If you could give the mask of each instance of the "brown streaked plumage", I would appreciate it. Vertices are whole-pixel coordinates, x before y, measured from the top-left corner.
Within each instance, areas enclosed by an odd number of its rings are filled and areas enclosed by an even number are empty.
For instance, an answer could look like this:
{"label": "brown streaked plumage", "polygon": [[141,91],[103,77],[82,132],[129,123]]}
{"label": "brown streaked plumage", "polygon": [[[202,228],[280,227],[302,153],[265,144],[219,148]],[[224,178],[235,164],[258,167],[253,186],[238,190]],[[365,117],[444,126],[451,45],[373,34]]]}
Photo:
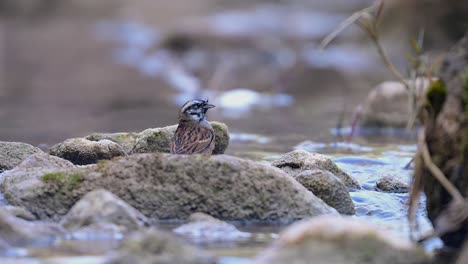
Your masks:
{"label": "brown streaked plumage", "polygon": [[183,105],[179,112],[179,123],[172,142],[171,151],[172,154],[204,154],[211,155],[215,144],[213,127],[211,125],[206,119],[206,114],[207,110],[214,107],[214,105],[208,104],[208,100],[195,99],[189,101]]}

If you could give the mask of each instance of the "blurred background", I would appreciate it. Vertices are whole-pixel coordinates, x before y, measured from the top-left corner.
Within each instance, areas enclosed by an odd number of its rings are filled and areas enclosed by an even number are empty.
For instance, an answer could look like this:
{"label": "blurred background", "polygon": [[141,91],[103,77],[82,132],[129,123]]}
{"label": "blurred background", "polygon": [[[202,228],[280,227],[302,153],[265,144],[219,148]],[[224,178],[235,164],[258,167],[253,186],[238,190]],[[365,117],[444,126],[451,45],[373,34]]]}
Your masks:
{"label": "blurred background", "polygon": [[[337,0],[329,1],[307,0],[170,0],[0,0],[0,140],[26,142],[47,147],[68,138],[84,136],[94,132],[142,131],[147,128],[177,124],[177,110],[186,100],[196,97],[207,98],[218,107],[209,112],[209,119],[227,123],[233,136],[232,154],[241,149],[235,143],[258,144],[273,151],[283,152],[305,139],[325,142],[335,140],[332,131],[338,124],[349,125],[355,110],[373,87],[382,81],[392,79],[365,34],[356,26],[348,27],[324,52],[318,49],[319,42],[353,12],[372,4],[372,0]],[[443,50],[452,45],[467,29],[467,4],[457,0],[385,1],[384,19],[381,26],[383,43],[392,61],[404,72],[407,64],[404,51],[410,50],[411,38],[422,29],[426,31],[425,48],[429,50]]]}

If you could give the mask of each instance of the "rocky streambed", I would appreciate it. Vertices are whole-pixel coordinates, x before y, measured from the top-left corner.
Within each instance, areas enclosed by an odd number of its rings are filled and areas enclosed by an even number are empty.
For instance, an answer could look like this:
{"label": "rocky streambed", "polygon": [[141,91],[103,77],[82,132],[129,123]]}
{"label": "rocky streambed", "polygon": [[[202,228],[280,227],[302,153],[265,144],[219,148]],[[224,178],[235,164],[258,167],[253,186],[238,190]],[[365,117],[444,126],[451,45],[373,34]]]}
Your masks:
{"label": "rocky streambed", "polygon": [[[0,161],[2,202],[0,208],[0,260],[30,263],[307,263],[313,260],[322,263],[389,263],[425,263],[429,260],[423,248],[410,242],[406,214],[408,183],[412,170],[403,168],[415,152],[415,145],[363,145],[305,142],[289,148],[296,150],[285,153],[263,153],[253,159],[222,154],[228,146],[230,136],[226,125],[213,122],[216,132],[216,154],[209,158],[202,156],[174,156],[166,153],[175,127],[149,129],[139,133],[94,134],[87,137],[66,140],[52,147],[48,153],[25,143],[0,142],[2,153]],[[418,214],[421,230],[428,232],[431,228],[422,209]],[[240,136],[233,134],[233,144],[244,144]],[[434,248],[438,243],[433,241],[425,245],[427,250]],[[262,141],[263,145],[275,143],[270,141]]]}

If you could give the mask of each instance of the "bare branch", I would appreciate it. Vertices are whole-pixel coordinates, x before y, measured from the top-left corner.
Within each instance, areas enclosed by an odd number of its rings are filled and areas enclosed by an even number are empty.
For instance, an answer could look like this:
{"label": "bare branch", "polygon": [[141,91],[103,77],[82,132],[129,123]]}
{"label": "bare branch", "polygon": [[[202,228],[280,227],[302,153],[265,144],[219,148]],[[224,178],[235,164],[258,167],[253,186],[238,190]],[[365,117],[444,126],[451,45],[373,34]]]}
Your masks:
{"label": "bare branch", "polygon": [[456,202],[461,202],[465,201],[463,197],[455,186],[448,180],[440,169],[433,162],[431,158],[427,144],[425,140],[425,132],[426,131],[422,130],[419,135],[418,140],[418,146],[424,161],[425,166],[428,168],[431,173],[439,182],[444,188],[452,197]]}

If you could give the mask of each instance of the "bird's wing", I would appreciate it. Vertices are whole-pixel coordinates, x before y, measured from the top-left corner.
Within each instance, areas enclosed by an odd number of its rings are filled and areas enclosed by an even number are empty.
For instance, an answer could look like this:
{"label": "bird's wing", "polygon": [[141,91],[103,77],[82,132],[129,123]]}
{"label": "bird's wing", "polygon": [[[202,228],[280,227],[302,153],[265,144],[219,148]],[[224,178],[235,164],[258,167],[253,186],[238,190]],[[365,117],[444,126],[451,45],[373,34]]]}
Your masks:
{"label": "bird's wing", "polygon": [[[171,150],[172,154],[187,154],[202,153],[207,150],[210,146],[214,139],[214,134],[212,130],[200,126],[196,126],[189,129],[187,129],[189,127],[179,127],[177,128]],[[182,131],[186,129],[189,130],[187,133]]]}

